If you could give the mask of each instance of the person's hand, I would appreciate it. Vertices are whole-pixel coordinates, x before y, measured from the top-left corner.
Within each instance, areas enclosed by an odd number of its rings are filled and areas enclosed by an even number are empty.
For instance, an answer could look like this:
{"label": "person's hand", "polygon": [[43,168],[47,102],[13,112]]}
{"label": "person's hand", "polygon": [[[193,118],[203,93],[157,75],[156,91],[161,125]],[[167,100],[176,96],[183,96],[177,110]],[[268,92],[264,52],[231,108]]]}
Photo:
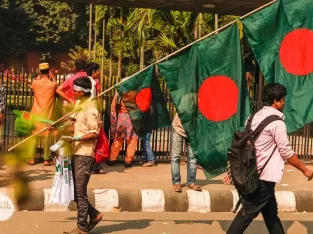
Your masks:
{"label": "person's hand", "polygon": [[53,125],[49,124],[46,124],[46,128],[49,130],[54,130],[55,129]]}
{"label": "person's hand", "polygon": [[69,136],[62,136],[61,139],[69,142],[73,142],[73,137]]}
{"label": "person's hand", "polygon": [[308,179],[308,181],[312,180],[313,176],[313,171],[312,171],[309,169],[308,169],[303,173]]}
{"label": "person's hand", "polygon": [[226,185],[231,185],[231,180],[229,176],[228,175],[227,173],[223,180],[223,183]]}

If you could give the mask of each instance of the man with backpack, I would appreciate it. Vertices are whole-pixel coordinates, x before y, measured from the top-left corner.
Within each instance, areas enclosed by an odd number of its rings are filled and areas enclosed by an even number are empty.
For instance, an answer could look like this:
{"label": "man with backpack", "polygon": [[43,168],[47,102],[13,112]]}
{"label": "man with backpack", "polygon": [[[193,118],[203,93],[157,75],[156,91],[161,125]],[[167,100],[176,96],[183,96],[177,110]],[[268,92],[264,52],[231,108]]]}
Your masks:
{"label": "man with backpack", "polygon": [[[228,230],[226,234],[242,234],[257,216],[262,213],[265,223],[270,234],[285,234],[284,230],[278,215],[278,209],[275,194],[275,184],[281,181],[284,169],[284,160],[301,171],[310,181],[313,176],[313,172],[300,162],[297,156],[290,145],[287,134],[287,130],[284,120],[284,116],[282,112],[285,105],[286,88],[282,85],[278,83],[272,83],[265,86],[263,99],[264,107],[254,115],[247,120],[245,132],[235,132],[232,146],[227,153],[230,168],[231,178],[239,194],[242,208],[238,213]],[[225,178],[223,183],[228,183],[230,178]]]}

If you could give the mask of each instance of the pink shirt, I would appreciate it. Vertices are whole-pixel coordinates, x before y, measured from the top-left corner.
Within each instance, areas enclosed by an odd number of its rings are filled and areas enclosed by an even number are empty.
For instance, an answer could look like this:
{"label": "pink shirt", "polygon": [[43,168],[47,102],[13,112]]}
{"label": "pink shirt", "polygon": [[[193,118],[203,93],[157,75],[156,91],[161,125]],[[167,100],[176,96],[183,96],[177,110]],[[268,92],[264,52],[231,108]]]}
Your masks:
{"label": "pink shirt", "polygon": [[73,76],[71,77],[66,80],[65,81],[62,85],[64,89],[64,92],[67,97],[73,101],[74,101],[74,89],[73,91],[74,82],[76,79],[84,76],[87,76],[87,73],[85,72],[78,72]]}
{"label": "pink shirt", "polygon": [[[282,120],[278,120],[269,124],[261,133],[255,143],[257,161],[259,172],[267,161],[274,149],[277,144],[277,147],[273,154],[271,158],[260,177],[261,180],[278,183],[280,183],[283,174],[284,168],[284,161],[292,157],[295,153],[292,148],[287,135],[287,129],[285,124]],[[283,113],[270,106],[266,106],[258,112],[255,115],[253,119],[251,129],[255,130],[258,125],[267,117],[271,115],[277,115],[284,119]]]}

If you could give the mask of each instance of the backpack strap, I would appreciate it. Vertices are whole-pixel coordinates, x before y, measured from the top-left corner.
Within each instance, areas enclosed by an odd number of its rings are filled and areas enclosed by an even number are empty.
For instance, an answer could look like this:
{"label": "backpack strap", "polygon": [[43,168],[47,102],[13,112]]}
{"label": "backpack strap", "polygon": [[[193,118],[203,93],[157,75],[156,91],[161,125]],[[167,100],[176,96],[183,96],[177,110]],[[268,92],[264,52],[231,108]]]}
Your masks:
{"label": "backpack strap", "polygon": [[269,158],[259,172],[259,176],[260,175],[264,172],[263,171],[269,162],[272,156],[277,148],[277,144],[274,148],[274,149],[271,154]]}
{"label": "backpack strap", "polygon": [[267,117],[258,125],[258,127],[252,132],[252,136],[254,140],[256,140],[260,134],[264,129],[265,127],[274,121],[278,120],[285,121],[282,118],[277,115],[271,115]]}
{"label": "backpack strap", "polygon": [[[285,121],[282,118],[276,115],[272,115],[267,117],[258,125],[258,127],[253,131],[252,136],[254,140],[256,140],[265,127],[272,122],[278,120]],[[270,156],[264,165],[261,169],[259,173],[261,175],[263,171],[269,162],[272,156],[277,148],[277,145],[276,145],[273,150]]]}
{"label": "backpack strap", "polygon": [[251,128],[252,122],[254,115],[252,115],[252,117],[251,115],[247,121],[247,123],[245,127],[245,131],[247,132],[251,132]]}

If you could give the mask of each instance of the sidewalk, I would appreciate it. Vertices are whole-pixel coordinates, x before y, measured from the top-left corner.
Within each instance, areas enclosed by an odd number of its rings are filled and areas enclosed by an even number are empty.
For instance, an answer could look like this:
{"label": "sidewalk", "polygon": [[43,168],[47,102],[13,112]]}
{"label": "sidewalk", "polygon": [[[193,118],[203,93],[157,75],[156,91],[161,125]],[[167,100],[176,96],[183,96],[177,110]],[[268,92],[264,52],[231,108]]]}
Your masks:
{"label": "sidewalk", "polygon": [[[233,186],[227,186],[222,183],[224,174],[210,180],[206,180],[203,171],[198,169],[197,176],[197,183],[203,186],[204,191],[200,193],[185,189],[182,194],[173,193],[172,189],[170,164],[158,164],[158,166],[150,168],[144,168],[140,166],[136,166],[126,169],[122,164],[111,167],[104,165],[103,168],[108,174],[102,175],[92,175],[89,183],[90,195],[94,203],[101,211],[109,211],[113,208],[124,211],[180,211],[213,212],[228,212],[232,210],[238,198],[237,194]],[[302,211],[313,212],[313,182],[308,182],[304,176],[298,171],[290,166],[286,166],[282,182],[276,186],[276,194],[280,211]],[[30,210],[67,210],[67,208],[55,206],[45,203],[48,198],[54,175],[55,167],[44,167],[42,163],[34,166],[25,165],[23,170],[27,176],[27,182],[31,189],[33,198],[34,205],[30,200],[27,205],[17,209]],[[10,190],[10,179],[8,176],[6,165],[0,168],[0,185],[1,191],[5,193]],[[186,182],[186,165],[181,165],[182,182]],[[38,203],[38,196],[44,200]],[[70,205],[70,210],[76,208]],[[309,166],[312,170],[313,166]]]}

